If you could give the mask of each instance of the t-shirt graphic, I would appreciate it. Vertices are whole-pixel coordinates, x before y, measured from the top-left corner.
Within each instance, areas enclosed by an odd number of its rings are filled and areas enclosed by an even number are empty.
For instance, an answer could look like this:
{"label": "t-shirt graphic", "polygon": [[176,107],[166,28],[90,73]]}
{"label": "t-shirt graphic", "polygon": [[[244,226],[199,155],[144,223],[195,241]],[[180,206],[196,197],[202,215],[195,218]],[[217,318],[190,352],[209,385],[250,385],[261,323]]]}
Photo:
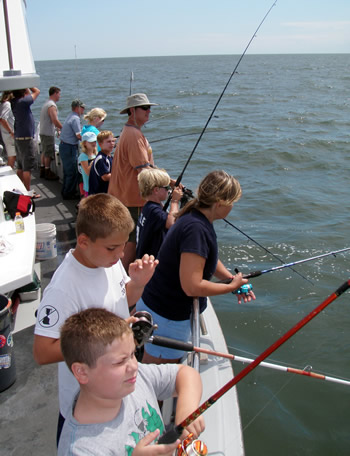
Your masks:
{"label": "t-shirt graphic", "polygon": [[[136,411],[134,419],[137,426],[140,430],[140,433],[134,432],[129,434],[135,441],[135,446],[148,432],[152,432],[159,428],[161,436],[164,430],[164,426],[162,420],[156,410],[147,402],[148,411],[142,406],[141,414],[142,418],[140,422],[138,417],[139,413],[139,410]],[[134,449],[135,448],[131,446],[126,444],[125,448],[128,456],[131,456]]]}

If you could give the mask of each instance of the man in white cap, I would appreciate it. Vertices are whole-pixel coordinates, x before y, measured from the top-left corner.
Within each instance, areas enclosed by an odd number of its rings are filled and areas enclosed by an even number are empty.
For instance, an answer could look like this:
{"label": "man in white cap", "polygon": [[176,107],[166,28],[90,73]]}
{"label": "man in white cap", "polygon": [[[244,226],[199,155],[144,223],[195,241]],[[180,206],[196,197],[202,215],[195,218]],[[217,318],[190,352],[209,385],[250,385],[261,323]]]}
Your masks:
{"label": "man in white cap", "polygon": [[[123,129],[119,139],[114,157],[108,192],[118,198],[129,210],[135,223],[135,228],[142,208],[145,202],[140,195],[137,178],[138,173],[145,168],[153,167],[154,164],[151,146],[141,131],[142,126],[149,120],[151,106],[158,105],[154,103],[150,103],[146,95],[142,93],[137,93],[127,97],[126,107],[119,114],[128,114],[128,120]],[[128,271],[129,264],[135,260],[136,256],[136,228],[130,235],[124,251],[124,257],[122,260],[125,270]]]}

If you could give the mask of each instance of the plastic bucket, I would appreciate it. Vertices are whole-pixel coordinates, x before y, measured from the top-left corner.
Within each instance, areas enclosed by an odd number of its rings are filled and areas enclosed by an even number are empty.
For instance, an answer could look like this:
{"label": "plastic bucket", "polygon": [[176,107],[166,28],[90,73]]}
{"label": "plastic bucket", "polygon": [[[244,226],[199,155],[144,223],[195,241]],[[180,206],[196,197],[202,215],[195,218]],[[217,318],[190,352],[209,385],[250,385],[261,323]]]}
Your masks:
{"label": "plastic bucket", "polygon": [[55,258],[57,256],[56,237],[56,228],[54,224],[45,223],[41,224],[36,224],[36,260],[43,260]]}
{"label": "plastic bucket", "polygon": [[16,379],[16,372],[13,348],[12,326],[11,315],[12,300],[4,295],[0,295],[0,392],[2,392],[14,383]]}

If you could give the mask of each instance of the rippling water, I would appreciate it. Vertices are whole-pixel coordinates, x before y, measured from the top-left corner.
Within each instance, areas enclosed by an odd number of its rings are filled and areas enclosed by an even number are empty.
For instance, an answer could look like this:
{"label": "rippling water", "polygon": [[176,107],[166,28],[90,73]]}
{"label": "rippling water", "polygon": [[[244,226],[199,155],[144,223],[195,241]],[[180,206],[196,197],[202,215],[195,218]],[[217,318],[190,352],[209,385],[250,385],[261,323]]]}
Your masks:
{"label": "rippling water", "polygon": [[[183,183],[194,190],[202,177],[213,169],[222,168],[236,176],[242,185],[243,195],[228,217],[230,222],[286,262],[292,262],[350,246],[349,237],[349,155],[350,55],[248,55],[242,61],[215,113],[184,175]],[[152,108],[152,119],[143,130],[152,144],[157,165],[166,168],[174,178],[180,174],[214,106],[238,60],[238,56],[196,56],[37,62],[36,66],[41,78],[42,94],[32,109],[37,119],[49,86],[56,85],[63,89],[59,107],[61,120],[69,113],[71,100],[79,96],[89,108],[101,106],[109,113],[104,126],[118,135],[126,119],[120,113],[130,89],[130,76],[133,71],[132,92],[147,92],[150,99],[161,106]],[[350,451],[349,387],[259,367],[238,384],[246,455],[348,455]],[[289,269],[268,273],[251,280],[258,299],[253,303],[238,306],[233,296],[217,297],[213,300],[231,350],[234,354],[250,357],[258,355],[319,304],[350,277],[350,252],[307,263],[294,267],[304,278]],[[337,377],[350,378],[349,347],[350,299],[346,292],[270,357],[280,364],[302,368],[311,365],[314,371]],[[222,261],[227,265],[245,272],[277,266],[281,263],[236,230],[219,220],[216,225]],[[244,366],[234,363],[237,372]]]}

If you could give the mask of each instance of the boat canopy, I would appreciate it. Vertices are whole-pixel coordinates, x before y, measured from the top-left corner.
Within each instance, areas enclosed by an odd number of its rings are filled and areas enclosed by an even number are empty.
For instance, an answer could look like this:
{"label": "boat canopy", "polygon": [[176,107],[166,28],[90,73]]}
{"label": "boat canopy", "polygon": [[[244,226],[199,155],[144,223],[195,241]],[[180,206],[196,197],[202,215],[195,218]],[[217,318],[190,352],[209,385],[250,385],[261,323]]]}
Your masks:
{"label": "boat canopy", "polygon": [[26,5],[25,0],[0,0],[0,91],[4,91],[20,89],[31,87],[38,87],[40,78],[36,73],[28,34],[26,18]]}

